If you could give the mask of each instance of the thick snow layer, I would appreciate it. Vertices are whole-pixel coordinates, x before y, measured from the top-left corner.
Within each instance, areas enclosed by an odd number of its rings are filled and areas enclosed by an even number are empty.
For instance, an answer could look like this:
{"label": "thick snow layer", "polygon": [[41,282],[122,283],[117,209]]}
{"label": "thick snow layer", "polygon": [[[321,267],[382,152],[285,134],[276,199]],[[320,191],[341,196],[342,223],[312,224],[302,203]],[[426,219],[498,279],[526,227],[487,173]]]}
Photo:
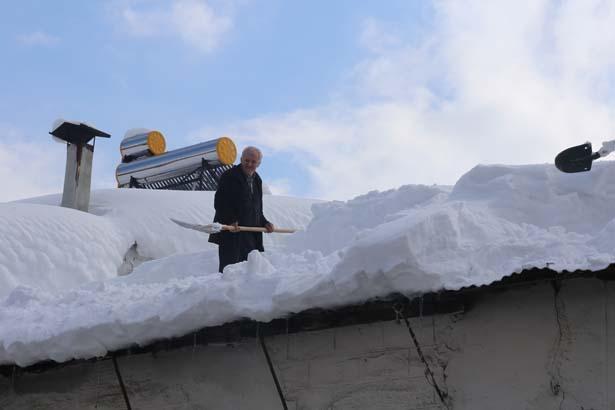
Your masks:
{"label": "thick snow layer", "polygon": [[[169,218],[196,223],[210,223],[213,219],[213,192],[164,191],[125,189],[92,191],[89,213],[59,207],[61,195],[53,195],[12,203],[0,204],[0,218],[2,225],[0,232],[0,300],[5,297],[18,285],[41,289],[52,293],[77,286],[88,281],[114,278],[121,272],[125,255],[131,246],[136,243],[139,256],[144,259],[159,259],[167,256],[217,248],[208,242],[208,235],[180,227]],[[311,217],[310,207],[315,200],[266,196],[264,200],[268,217],[279,226],[305,228]],[[266,235],[265,246],[272,250],[281,246],[290,237],[283,235]]]}
{"label": "thick snow layer", "polygon": [[[59,195],[0,205],[3,226],[0,236],[0,363],[28,364],[49,358],[58,361],[103,355],[110,350],[186,333],[192,330],[246,317],[264,321],[314,307],[333,307],[399,292],[409,294],[486,284],[525,268],[550,266],[554,270],[603,269],[615,260],[615,162],[598,162],[588,174],[562,174],[550,165],[510,166],[476,166],[451,187],[409,185],[387,192],[371,192],[347,202],[321,202],[297,198],[265,196],[266,216],[279,226],[306,228],[295,235],[270,234],[265,236],[266,253],[251,252],[248,261],[227,267],[222,275],[217,273],[217,251],[204,234],[182,228],[169,221],[169,217],[197,223],[208,223],[213,217],[212,193],[129,190],[94,191],[89,214],[57,207]],[[136,242],[140,258],[152,259],[138,266],[128,276],[119,276],[127,250]]]}

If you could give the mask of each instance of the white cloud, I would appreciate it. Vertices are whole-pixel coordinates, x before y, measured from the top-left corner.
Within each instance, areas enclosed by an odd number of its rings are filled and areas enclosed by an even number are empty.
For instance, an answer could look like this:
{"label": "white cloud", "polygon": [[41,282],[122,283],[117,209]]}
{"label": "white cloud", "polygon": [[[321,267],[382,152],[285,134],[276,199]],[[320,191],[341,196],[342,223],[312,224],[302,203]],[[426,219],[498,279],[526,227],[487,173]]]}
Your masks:
{"label": "white cloud", "polygon": [[367,49],[375,53],[379,53],[395,47],[400,46],[400,40],[399,36],[384,28],[383,22],[377,20],[372,18],[369,18],[364,21],[362,31],[359,40],[361,45]]}
{"label": "white cloud", "polygon": [[43,143],[28,142],[20,131],[14,128],[6,126],[0,126],[0,179],[2,183],[2,190],[0,190],[0,202],[3,202],[53,193],[62,192],[66,150],[62,145],[54,143],[51,137]]}
{"label": "white cloud", "polygon": [[124,27],[133,35],[145,37],[173,36],[178,37],[187,44],[203,52],[211,52],[218,48],[233,24],[231,17],[218,12],[205,0],[176,0],[160,5],[154,3],[147,6],[123,5],[120,13]]}
{"label": "white cloud", "polygon": [[41,31],[36,31],[29,33],[25,34],[18,37],[18,41],[22,44],[30,46],[44,46],[46,47],[53,46],[59,43],[59,38],[57,37]]}
{"label": "white cloud", "polygon": [[289,179],[285,178],[278,179],[268,180],[262,183],[267,185],[271,194],[278,195],[289,195],[292,187],[292,183]]}
{"label": "white cloud", "polygon": [[359,41],[372,53],[352,69],[352,89],[344,89],[341,98],[322,106],[248,120],[225,128],[241,142],[259,144],[269,151],[290,152],[307,159],[297,163],[309,171],[314,185],[312,195],[330,198],[345,198],[374,189],[383,189],[408,183],[451,184],[477,163],[504,163],[513,164],[550,162],[561,149],[590,139],[596,143],[615,137],[615,47],[615,4],[611,1],[558,2],[531,0],[515,2],[471,0],[462,2],[436,1],[434,28],[421,40],[396,37],[384,29],[387,25],[368,20]]}

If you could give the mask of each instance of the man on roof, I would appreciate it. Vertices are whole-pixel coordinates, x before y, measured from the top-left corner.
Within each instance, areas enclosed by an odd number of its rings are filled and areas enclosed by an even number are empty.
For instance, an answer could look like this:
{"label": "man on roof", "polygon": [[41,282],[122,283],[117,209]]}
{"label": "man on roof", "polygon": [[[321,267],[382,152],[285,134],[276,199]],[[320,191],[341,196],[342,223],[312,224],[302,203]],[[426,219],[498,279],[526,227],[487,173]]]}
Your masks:
{"label": "man on roof", "polygon": [[[267,220],[263,214],[262,197],[262,181],[256,170],[262,161],[262,153],[257,147],[247,146],[242,153],[240,163],[223,173],[220,179],[214,202],[215,212],[214,221],[225,225],[259,227],[264,227],[269,234],[274,231],[274,225]],[[219,244],[219,272],[222,273],[225,266],[246,260],[249,253],[253,250],[264,251],[262,233],[256,232],[224,231],[210,235],[209,242]]]}

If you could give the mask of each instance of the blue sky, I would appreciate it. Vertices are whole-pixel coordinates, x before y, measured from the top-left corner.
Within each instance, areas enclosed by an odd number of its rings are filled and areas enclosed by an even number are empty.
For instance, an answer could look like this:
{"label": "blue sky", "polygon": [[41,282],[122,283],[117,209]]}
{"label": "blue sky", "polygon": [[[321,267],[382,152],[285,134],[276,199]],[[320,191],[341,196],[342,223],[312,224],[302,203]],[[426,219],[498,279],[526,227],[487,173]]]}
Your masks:
{"label": "blue sky", "polygon": [[46,134],[57,117],[89,122],[112,134],[112,139],[97,142],[93,183],[96,188],[113,187],[120,142],[126,130],[136,127],[156,128],[164,134],[171,149],[228,134],[241,146],[249,143],[261,146],[266,156],[260,172],[277,193],[345,199],[372,189],[388,189],[407,183],[452,184],[467,170],[478,163],[521,163],[548,162],[565,145],[592,140],[597,144],[613,133],[613,83],[615,14],[613,2],[492,2],[486,7],[482,2],[374,1],[189,0],[149,1],[112,0],[95,2],[65,1],[0,2],[0,161],[0,177],[13,179],[0,201],[61,190],[65,151]]}

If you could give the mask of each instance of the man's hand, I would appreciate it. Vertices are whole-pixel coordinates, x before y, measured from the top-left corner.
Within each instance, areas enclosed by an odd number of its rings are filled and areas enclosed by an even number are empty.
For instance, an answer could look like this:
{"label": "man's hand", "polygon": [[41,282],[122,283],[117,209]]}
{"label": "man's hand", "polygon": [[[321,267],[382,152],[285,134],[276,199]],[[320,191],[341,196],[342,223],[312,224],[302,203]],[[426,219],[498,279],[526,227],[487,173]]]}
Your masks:
{"label": "man's hand", "polygon": [[233,228],[229,231],[232,232],[240,232],[239,226],[238,225],[238,221],[237,221],[230,225]]}
{"label": "man's hand", "polygon": [[271,223],[267,223],[265,226],[265,227],[267,231],[267,233],[272,233],[274,230],[274,225]]}

